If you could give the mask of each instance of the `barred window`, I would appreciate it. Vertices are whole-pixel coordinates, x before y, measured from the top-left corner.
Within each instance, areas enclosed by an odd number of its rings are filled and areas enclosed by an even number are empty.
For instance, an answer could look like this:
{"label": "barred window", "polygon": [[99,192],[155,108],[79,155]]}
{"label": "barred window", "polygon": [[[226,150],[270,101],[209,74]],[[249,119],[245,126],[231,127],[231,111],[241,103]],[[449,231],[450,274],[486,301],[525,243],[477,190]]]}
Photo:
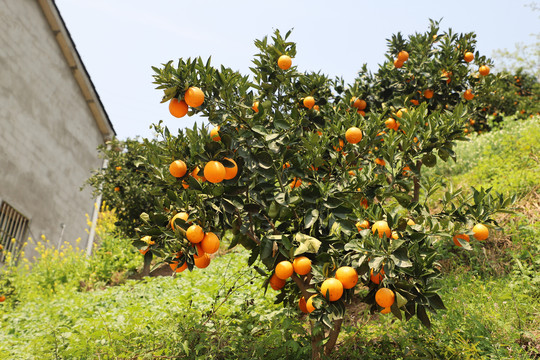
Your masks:
{"label": "barred window", "polygon": [[5,253],[10,252],[13,254],[18,255],[20,247],[24,242],[28,226],[29,220],[4,201],[0,206],[0,245],[2,245],[4,251],[0,252],[0,262],[3,263],[5,259]]}

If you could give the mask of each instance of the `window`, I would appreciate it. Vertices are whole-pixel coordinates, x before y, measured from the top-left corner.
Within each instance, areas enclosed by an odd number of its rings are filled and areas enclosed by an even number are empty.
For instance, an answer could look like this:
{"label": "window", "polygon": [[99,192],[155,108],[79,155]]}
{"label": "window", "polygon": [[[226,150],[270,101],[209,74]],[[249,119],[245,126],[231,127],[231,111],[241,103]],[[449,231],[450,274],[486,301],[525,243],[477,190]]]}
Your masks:
{"label": "window", "polygon": [[0,262],[4,262],[6,253],[10,252],[17,255],[20,248],[26,235],[26,233],[29,220],[5,202],[2,202],[0,206],[0,245],[2,245],[4,251],[0,253]]}

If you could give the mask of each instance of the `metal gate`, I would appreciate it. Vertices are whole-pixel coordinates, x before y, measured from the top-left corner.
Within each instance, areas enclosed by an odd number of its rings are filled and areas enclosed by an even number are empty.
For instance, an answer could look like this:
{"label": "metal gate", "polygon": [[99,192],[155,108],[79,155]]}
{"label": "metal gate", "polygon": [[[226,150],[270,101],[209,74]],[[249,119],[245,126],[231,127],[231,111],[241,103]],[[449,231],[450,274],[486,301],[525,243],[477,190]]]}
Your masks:
{"label": "metal gate", "polygon": [[4,201],[0,206],[0,244],[3,248],[3,250],[0,254],[0,263],[5,262],[5,255],[7,252],[11,252],[15,258],[18,257],[20,247],[24,242],[28,226],[29,220]]}

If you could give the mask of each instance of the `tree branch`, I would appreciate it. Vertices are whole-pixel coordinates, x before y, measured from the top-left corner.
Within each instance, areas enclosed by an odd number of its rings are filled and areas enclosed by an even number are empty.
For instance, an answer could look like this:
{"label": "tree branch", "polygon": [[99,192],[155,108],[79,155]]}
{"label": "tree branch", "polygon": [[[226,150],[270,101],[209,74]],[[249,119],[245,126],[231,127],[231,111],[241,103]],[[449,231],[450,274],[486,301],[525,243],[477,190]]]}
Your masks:
{"label": "tree branch", "polygon": [[325,355],[329,355],[332,351],[337,341],[338,336],[340,332],[343,319],[339,319],[334,321],[334,326],[330,331],[328,337],[329,339],[325,346]]}
{"label": "tree branch", "polygon": [[414,186],[413,201],[416,202],[420,201],[419,200],[420,185],[419,180],[419,175],[421,170],[422,162],[421,160],[418,160],[415,167],[418,173],[418,177],[415,173],[413,180],[414,184]]}

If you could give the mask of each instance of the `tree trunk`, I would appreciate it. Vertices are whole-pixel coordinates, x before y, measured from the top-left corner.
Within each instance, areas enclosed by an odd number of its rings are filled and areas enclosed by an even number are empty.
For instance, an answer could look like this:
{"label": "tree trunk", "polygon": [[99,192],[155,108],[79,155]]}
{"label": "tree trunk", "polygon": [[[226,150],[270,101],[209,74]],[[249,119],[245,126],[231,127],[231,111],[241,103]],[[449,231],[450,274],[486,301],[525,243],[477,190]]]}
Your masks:
{"label": "tree trunk", "polygon": [[311,330],[311,340],[312,356],[312,360],[320,360],[322,351],[322,341],[324,338],[324,330],[317,328],[316,324],[314,321],[310,320]]}
{"label": "tree trunk", "polygon": [[338,336],[340,332],[343,319],[339,319],[334,321],[334,327],[330,330],[329,335],[329,339],[325,347],[325,355],[329,355],[332,351],[334,348],[337,341]]}

